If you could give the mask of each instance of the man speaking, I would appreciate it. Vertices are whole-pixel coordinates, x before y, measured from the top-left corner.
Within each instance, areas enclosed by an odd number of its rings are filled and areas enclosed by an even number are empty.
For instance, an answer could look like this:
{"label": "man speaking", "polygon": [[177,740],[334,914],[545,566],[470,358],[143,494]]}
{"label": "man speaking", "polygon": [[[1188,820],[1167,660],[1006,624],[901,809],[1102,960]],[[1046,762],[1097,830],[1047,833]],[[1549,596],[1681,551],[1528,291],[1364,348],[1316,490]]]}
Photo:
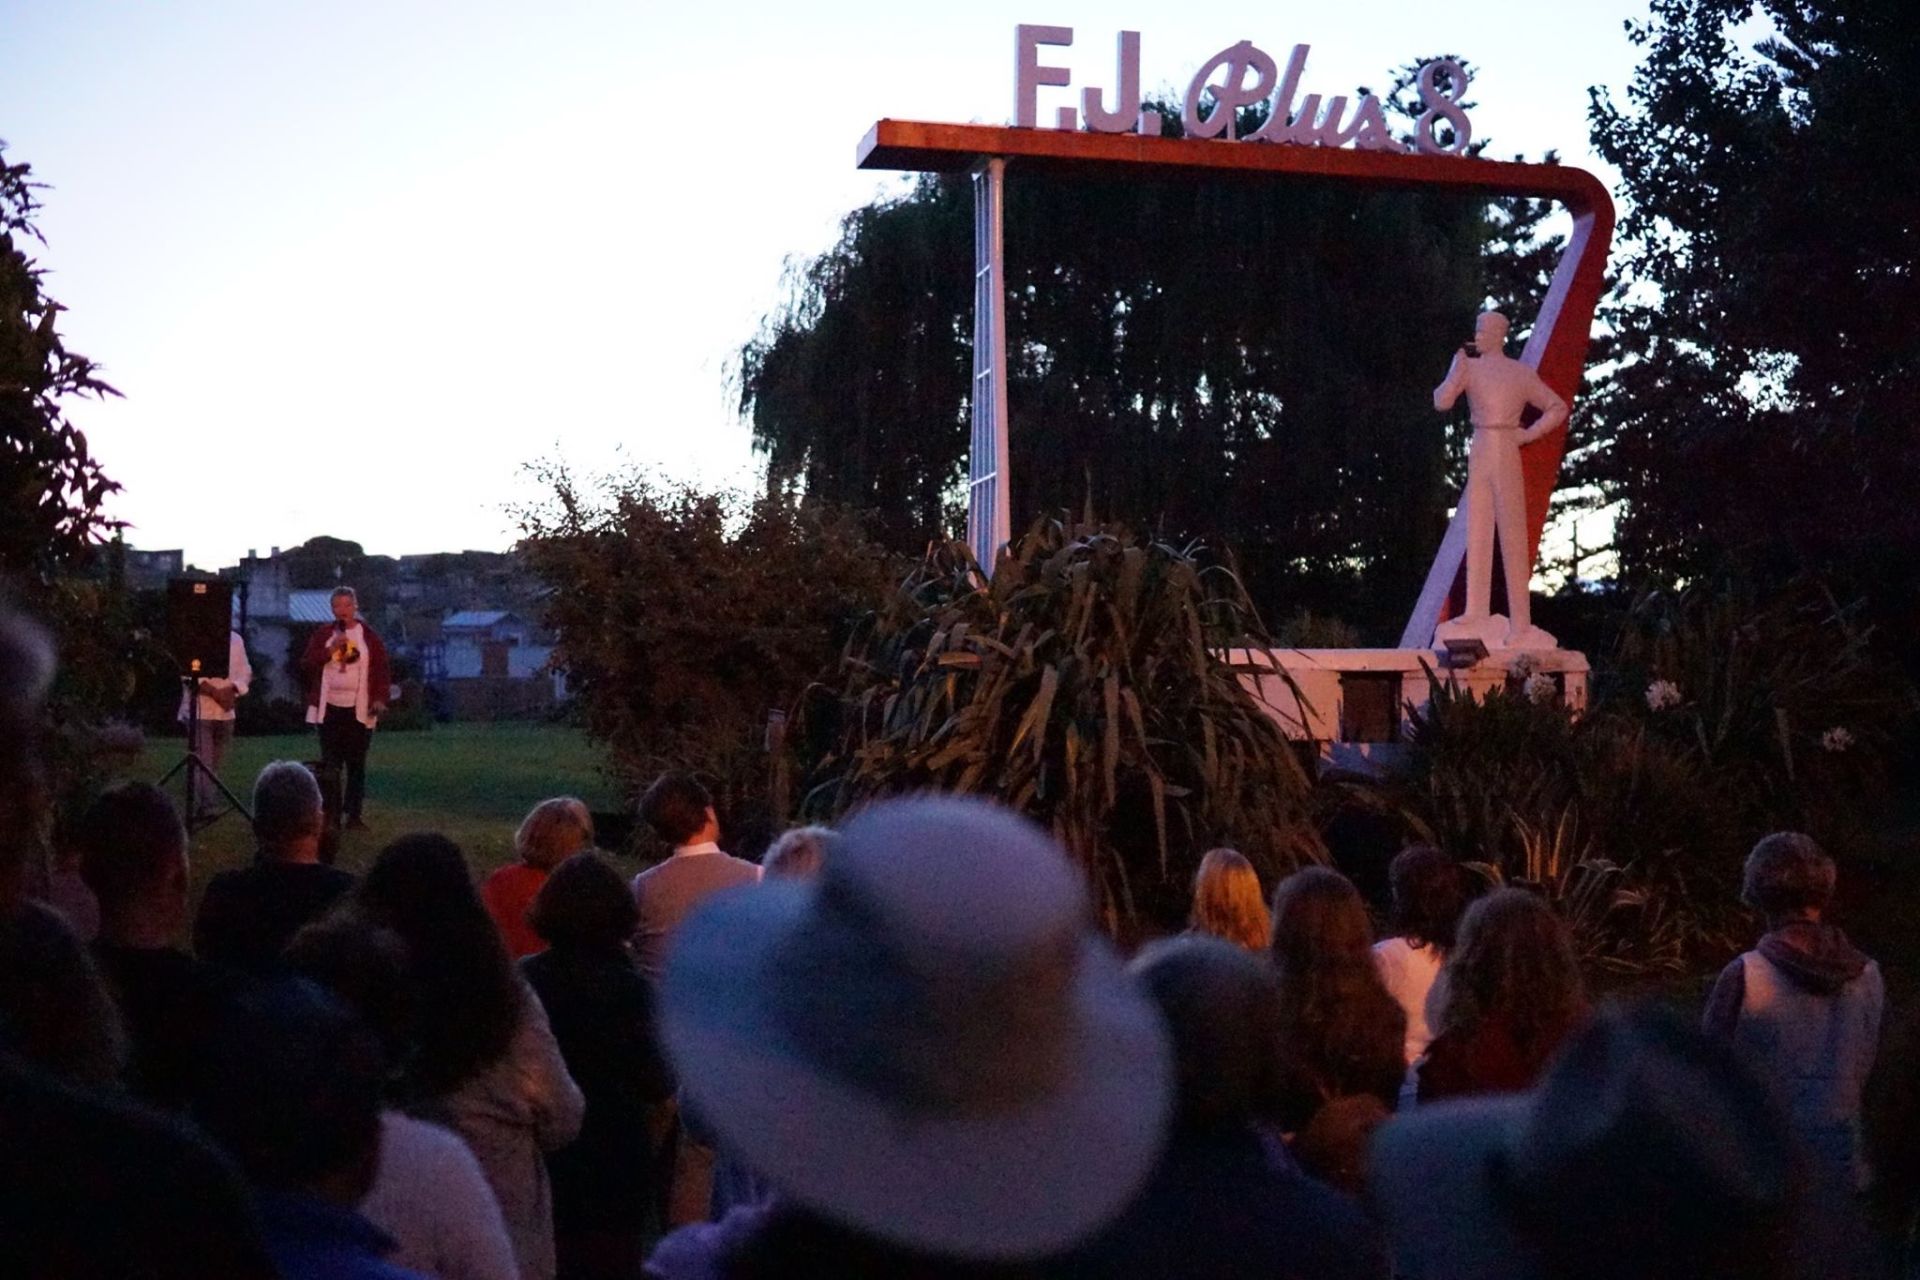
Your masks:
{"label": "man speaking", "polygon": [[343,812],[347,829],[364,830],[362,815],[366,757],[372,733],[387,702],[391,676],[386,647],[373,628],[358,617],[356,592],[350,587],[340,585],[332,593],[330,605],[335,620],[312,633],[299,664],[307,682],[307,723],[319,725],[322,764],[328,770],[344,771]]}

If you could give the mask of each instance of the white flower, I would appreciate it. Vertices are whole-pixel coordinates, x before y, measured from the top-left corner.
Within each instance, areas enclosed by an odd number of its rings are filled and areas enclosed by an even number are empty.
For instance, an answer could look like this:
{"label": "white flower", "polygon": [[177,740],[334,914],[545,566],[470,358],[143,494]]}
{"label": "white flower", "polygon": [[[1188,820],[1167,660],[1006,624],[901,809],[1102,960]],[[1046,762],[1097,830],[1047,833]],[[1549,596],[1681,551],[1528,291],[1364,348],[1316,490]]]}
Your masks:
{"label": "white flower", "polygon": [[1650,710],[1657,712],[1678,706],[1682,700],[1682,695],[1677,685],[1665,679],[1655,679],[1647,688],[1645,696]]}
{"label": "white flower", "polygon": [[1559,690],[1552,676],[1545,673],[1536,672],[1528,676],[1523,683],[1522,690],[1527,699],[1534,704],[1547,704],[1558,696]]}
{"label": "white flower", "polygon": [[1821,738],[1821,745],[1826,751],[1836,753],[1848,751],[1855,743],[1855,738],[1846,728],[1836,726],[1825,731]]}
{"label": "white flower", "polygon": [[1527,653],[1521,653],[1510,661],[1508,671],[1512,679],[1524,682],[1535,673],[1538,668],[1538,662],[1534,655]]}

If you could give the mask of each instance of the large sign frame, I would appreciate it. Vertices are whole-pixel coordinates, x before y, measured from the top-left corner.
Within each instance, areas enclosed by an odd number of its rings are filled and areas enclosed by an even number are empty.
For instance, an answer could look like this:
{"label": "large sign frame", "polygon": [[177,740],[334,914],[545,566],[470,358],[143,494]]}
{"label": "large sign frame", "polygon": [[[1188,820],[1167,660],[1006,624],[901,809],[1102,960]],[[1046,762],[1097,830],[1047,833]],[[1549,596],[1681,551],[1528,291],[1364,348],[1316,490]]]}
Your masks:
{"label": "large sign frame", "polygon": [[[1319,178],[1382,188],[1409,187],[1556,200],[1572,215],[1572,230],[1520,359],[1536,368],[1548,386],[1573,406],[1582,379],[1615,220],[1612,198],[1595,175],[1570,166],[1501,162],[1472,157],[1280,144],[1251,146],[1221,140],[880,119],[859,145],[857,161],[862,169],[973,173],[976,185],[976,240],[974,445],[969,506],[969,543],[987,570],[1010,535],[1006,412],[1003,187],[1007,170],[1053,177],[1137,172]],[[1402,648],[1431,648],[1435,627],[1462,606],[1466,522],[1456,510],[1400,642]],[[1566,431],[1557,431],[1522,450],[1529,535],[1528,564],[1534,565],[1566,446]]]}

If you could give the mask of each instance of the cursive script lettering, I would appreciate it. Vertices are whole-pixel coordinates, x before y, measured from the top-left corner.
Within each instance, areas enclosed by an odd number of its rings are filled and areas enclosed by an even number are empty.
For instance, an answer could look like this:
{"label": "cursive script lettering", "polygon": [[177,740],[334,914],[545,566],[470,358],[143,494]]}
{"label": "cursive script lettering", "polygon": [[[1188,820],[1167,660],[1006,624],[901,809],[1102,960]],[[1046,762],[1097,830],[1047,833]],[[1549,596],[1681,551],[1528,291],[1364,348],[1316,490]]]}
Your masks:
{"label": "cursive script lettering", "polygon": [[[1183,124],[1188,136],[1206,138],[1220,136],[1223,130],[1228,141],[1235,139],[1237,114],[1240,109],[1265,101],[1275,88],[1278,72],[1273,59],[1249,41],[1243,40],[1217,54],[1201,67],[1190,83],[1184,99]],[[1214,71],[1222,69],[1226,72],[1224,83],[1217,85],[1210,83]],[[1203,110],[1203,99],[1210,94],[1212,99],[1211,110]]]}
{"label": "cursive script lettering", "polygon": [[[1301,94],[1310,45],[1294,45],[1283,71],[1269,54],[1248,40],[1240,40],[1211,57],[1191,78],[1182,101],[1182,122],[1187,137],[1404,152],[1412,148],[1393,136],[1383,104],[1374,93],[1364,93],[1354,102],[1346,95]],[[1157,110],[1140,101],[1140,33],[1122,30],[1117,41],[1117,84],[1110,107],[1105,88],[1083,86],[1074,105],[1058,106],[1053,115],[1057,127],[1068,131],[1084,125],[1095,132],[1160,135],[1163,121]],[[1473,133],[1463,104],[1469,77],[1456,60],[1442,59],[1423,65],[1416,82],[1424,110],[1414,129],[1415,146],[1424,154],[1465,155]],[[1041,47],[1071,47],[1073,28],[1021,25],[1016,28],[1015,125],[1037,128],[1041,87],[1069,87],[1072,74],[1064,67],[1041,64]],[[1239,113],[1265,103],[1267,116],[1258,128],[1240,137]]]}

